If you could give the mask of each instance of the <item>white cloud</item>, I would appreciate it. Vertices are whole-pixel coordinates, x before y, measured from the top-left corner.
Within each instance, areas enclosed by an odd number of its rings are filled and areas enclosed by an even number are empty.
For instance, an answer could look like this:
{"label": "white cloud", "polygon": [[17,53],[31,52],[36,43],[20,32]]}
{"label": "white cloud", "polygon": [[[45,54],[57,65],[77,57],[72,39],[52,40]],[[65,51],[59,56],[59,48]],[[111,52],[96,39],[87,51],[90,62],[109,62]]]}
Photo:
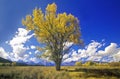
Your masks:
{"label": "white cloud", "polygon": [[22,61],[27,62],[30,56],[28,55],[30,54],[24,54],[24,55],[21,60],[24,60]]}
{"label": "white cloud", "polygon": [[119,46],[115,43],[112,43],[104,48],[104,50],[100,50],[98,49],[102,47],[106,44],[105,43],[104,44],[102,39],[102,42],[95,42],[97,41],[91,40],[93,41],[86,46],[85,47],[84,49],[78,49],[78,51],[72,51],[72,54],[66,54],[63,58],[65,57],[66,59],[67,57],[69,58],[63,61],[65,62],[78,61],[82,59],[83,58],[85,58],[87,62],[88,61],[102,61],[104,62],[109,61],[107,62],[116,61],[120,61],[120,47],[117,47]]}
{"label": "white cloud", "polygon": [[63,57],[63,61],[64,60],[69,57],[69,54],[65,54]]}
{"label": "white cloud", "polygon": [[[116,43],[111,43],[109,46],[106,47],[106,46],[104,50],[99,50],[97,56],[101,56],[104,57],[104,56],[108,56],[108,59],[111,59],[111,60],[108,61],[115,61],[115,62],[120,61],[120,47],[118,47],[118,45]],[[112,58],[112,59],[111,58]],[[107,60],[107,59],[106,59]],[[104,60],[105,61],[105,60]]]}
{"label": "white cloud", "polygon": [[73,50],[72,55],[73,56],[77,56],[77,52]]}
{"label": "white cloud", "polygon": [[103,56],[91,56],[86,60],[89,61],[101,61],[102,57]]}
{"label": "white cloud", "polygon": [[29,52],[30,56],[32,53],[33,52]]}
{"label": "white cloud", "polygon": [[95,55],[97,51],[102,45],[102,44],[93,40],[92,41],[92,42],[86,46],[85,47],[84,49],[78,49],[78,51],[72,51],[72,54],[68,54],[70,55],[67,57],[70,57],[63,62],[66,62],[77,61],[81,59],[82,58],[86,58],[86,57]]}
{"label": "white cloud", "polygon": [[24,45],[29,39],[33,37],[34,34],[30,34],[29,36],[29,32],[31,32],[26,30],[27,29],[22,28],[18,28],[18,31],[17,31],[15,36],[9,41],[5,42],[8,43],[12,48],[12,53],[10,55],[14,58],[10,58],[13,60],[17,60],[16,61],[20,59],[23,59],[24,57],[27,58],[25,57],[26,51],[30,49],[29,47]]}
{"label": "white cloud", "polygon": [[[99,42],[92,40],[89,44],[84,47],[86,48],[75,50],[71,50],[67,55],[66,53],[63,57],[64,62],[78,61],[82,59],[85,59],[89,61],[106,61],[104,62],[109,61],[120,61],[120,46],[119,48],[118,44],[114,43],[109,43],[111,44],[107,46],[103,49],[105,50],[98,50],[102,47],[105,46],[104,40],[101,41],[103,42]],[[23,28],[18,28],[18,30],[15,35],[10,41],[6,41],[6,43],[10,45],[12,48],[12,52],[10,53],[11,52],[7,52],[3,49],[5,48],[0,47],[0,57],[7,58],[5,59],[10,59],[14,61],[22,60],[25,61],[31,61],[36,62],[36,63],[40,61],[41,60],[35,57],[30,57],[30,56],[32,53],[30,51],[26,53],[26,51],[31,50],[32,50],[34,50],[34,52],[34,54],[38,54],[41,53],[37,50],[35,50],[33,49],[36,49],[37,48],[33,45],[32,44],[29,48],[29,46],[25,46],[26,42],[30,40],[30,38],[32,38],[34,34],[29,34],[30,32]],[[67,42],[63,44],[65,45],[63,50],[65,50],[72,46],[74,44],[71,42]]]}
{"label": "white cloud", "polygon": [[115,43],[111,43],[110,45],[105,48],[105,50],[100,50],[98,51],[98,55],[101,55],[106,56],[110,55],[110,56],[117,53],[119,50],[117,47],[117,44]]}
{"label": "white cloud", "polygon": [[25,44],[24,43],[33,36],[33,33],[32,35],[28,35],[28,34],[30,31],[25,30],[27,29],[22,28],[18,28],[18,32],[17,30],[15,37],[14,35],[13,39],[8,42],[13,48],[15,45]]}
{"label": "white cloud", "polygon": [[101,43],[94,41],[93,40],[90,44],[89,43],[87,47],[86,45],[86,53],[89,57],[90,56],[94,55],[97,51],[102,45]]}
{"label": "white cloud", "polygon": [[29,46],[32,48],[30,49],[35,49],[37,48],[33,45]]}
{"label": "white cloud", "polygon": [[[21,61],[28,62],[32,61],[37,63],[38,62],[41,60],[35,57],[31,56],[32,52],[33,52],[35,53],[33,54],[37,54],[40,52],[37,50],[33,50],[33,49],[37,48],[33,45],[29,46],[27,46],[26,42],[30,40],[30,37],[31,39],[34,35],[35,34],[30,34],[30,31],[27,30],[23,28],[18,28],[18,29],[14,36],[11,40],[4,42],[7,44],[11,46],[12,50],[11,52],[7,52],[3,49],[5,48],[0,47],[0,57],[7,59],[9,59],[13,61]],[[31,52],[32,49],[33,51]]]}
{"label": "white cloud", "polygon": [[73,44],[73,42],[66,42],[63,44],[64,46],[63,50],[65,50],[72,46]]}
{"label": "white cloud", "polygon": [[6,51],[3,49],[5,48],[0,47],[0,57],[7,59],[9,58],[8,52],[7,54]]}
{"label": "white cloud", "polygon": [[27,55],[26,53],[24,56],[25,59],[29,57],[28,53]]}
{"label": "white cloud", "polygon": [[40,53],[40,51],[36,50],[35,53],[36,54]]}
{"label": "white cloud", "polygon": [[35,57],[33,57],[28,60],[31,61],[35,63],[41,62],[39,61],[41,60]]}
{"label": "white cloud", "polygon": [[113,61],[118,61],[116,62],[120,61],[120,49],[119,52],[113,55]]}

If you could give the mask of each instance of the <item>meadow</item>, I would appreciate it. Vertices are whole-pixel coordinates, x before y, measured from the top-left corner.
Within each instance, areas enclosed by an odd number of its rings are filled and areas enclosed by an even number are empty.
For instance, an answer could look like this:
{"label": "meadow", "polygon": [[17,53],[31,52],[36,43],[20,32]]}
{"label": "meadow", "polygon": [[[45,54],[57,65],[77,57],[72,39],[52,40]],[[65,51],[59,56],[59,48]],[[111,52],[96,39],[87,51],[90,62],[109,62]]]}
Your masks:
{"label": "meadow", "polygon": [[116,67],[102,66],[62,66],[61,71],[57,71],[56,72],[55,67],[51,66],[52,67],[48,66],[47,67],[43,66],[10,66],[12,67],[8,66],[1,66],[0,69],[0,79],[120,79],[120,67]]}

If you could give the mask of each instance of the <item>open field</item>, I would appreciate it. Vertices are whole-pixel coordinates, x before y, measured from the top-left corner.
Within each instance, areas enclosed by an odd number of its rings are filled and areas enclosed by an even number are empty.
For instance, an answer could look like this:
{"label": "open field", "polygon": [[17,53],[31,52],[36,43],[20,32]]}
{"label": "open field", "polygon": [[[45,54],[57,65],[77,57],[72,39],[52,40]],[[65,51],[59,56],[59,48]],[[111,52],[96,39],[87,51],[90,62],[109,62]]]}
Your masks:
{"label": "open field", "polygon": [[8,67],[2,67],[4,66],[0,67],[0,79],[120,79],[120,67],[99,67],[91,66],[87,67],[73,66],[62,66],[62,67],[61,71],[56,71],[54,67],[50,67],[38,66],[24,66]]}

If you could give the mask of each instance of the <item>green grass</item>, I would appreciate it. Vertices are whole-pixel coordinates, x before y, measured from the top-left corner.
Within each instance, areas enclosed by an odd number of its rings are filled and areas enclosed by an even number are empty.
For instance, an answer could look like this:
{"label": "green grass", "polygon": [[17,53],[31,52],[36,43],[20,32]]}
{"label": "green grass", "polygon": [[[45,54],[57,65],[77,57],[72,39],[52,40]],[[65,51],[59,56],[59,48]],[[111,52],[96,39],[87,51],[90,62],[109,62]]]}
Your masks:
{"label": "green grass", "polygon": [[94,66],[84,67],[80,66],[82,67],[78,66],[62,66],[62,67],[61,71],[57,71],[56,72],[55,67],[51,67],[37,66],[23,66],[7,67],[1,66],[0,69],[0,79],[120,79],[120,67],[100,67]]}

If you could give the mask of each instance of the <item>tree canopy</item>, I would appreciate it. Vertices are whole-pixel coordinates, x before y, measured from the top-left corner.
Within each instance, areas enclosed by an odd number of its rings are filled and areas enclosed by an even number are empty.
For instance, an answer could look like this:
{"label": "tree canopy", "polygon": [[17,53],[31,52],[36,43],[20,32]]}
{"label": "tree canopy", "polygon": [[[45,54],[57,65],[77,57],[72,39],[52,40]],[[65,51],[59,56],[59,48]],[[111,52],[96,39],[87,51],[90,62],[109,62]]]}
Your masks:
{"label": "tree canopy", "polygon": [[65,49],[66,45],[66,41],[67,42],[75,44],[81,44],[81,36],[79,20],[74,16],[72,14],[68,14],[64,12],[65,13],[59,13],[55,12],[57,11],[57,5],[55,3],[49,4],[48,5],[46,8],[46,11],[44,12],[39,8],[35,8],[33,11],[32,15],[27,15],[25,19],[22,20],[22,24],[27,27],[26,28],[26,29],[31,30],[33,30],[35,34],[36,39],[37,37],[38,42],[45,44],[45,46],[44,47],[40,47],[37,49],[43,52],[42,56],[47,57],[55,62],[56,66],[56,69],[59,70],[60,70],[60,67],[63,57],[67,52],[69,48],[70,47],[66,48]]}

